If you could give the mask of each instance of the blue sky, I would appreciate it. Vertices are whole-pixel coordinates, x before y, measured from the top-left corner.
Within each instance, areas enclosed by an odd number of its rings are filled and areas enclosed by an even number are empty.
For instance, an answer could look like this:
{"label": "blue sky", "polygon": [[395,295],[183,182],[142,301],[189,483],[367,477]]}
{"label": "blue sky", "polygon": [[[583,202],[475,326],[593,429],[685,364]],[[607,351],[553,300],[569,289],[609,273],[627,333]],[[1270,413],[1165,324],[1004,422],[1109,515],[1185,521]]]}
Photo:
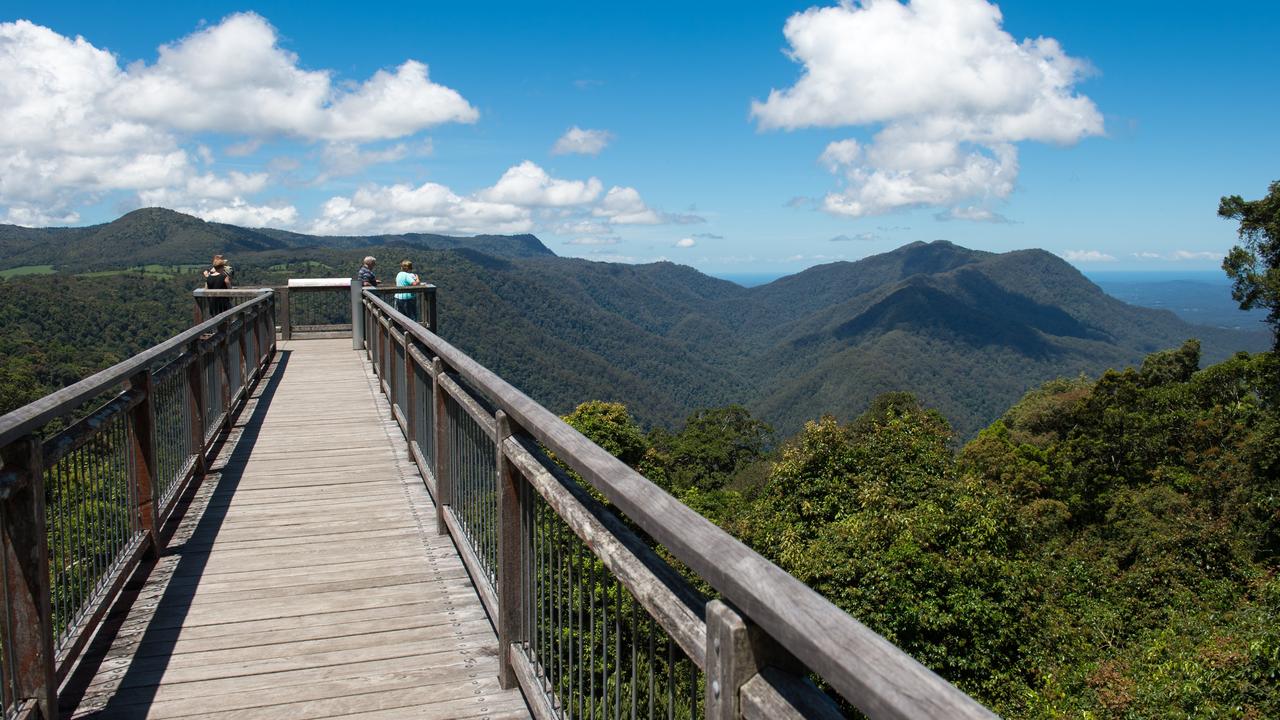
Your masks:
{"label": "blue sky", "polygon": [[100,223],[141,205],[158,204],[239,224],[280,226],[311,233],[532,231],[558,254],[636,262],[665,258],[711,272],[791,271],[836,259],[856,259],[913,241],[943,239],[992,252],[1041,246],[1088,270],[1212,269],[1235,240],[1234,227],[1214,214],[1223,193],[1259,197],[1280,174],[1276,32],[1280,13],[1271,3],[1103,2],[1048,3],[969,0],[885,0],[840,6],[805,3],[306,4],[136,3],[125,5],[8,2],[0,14],[0,173],[0,221],[35,225]]}

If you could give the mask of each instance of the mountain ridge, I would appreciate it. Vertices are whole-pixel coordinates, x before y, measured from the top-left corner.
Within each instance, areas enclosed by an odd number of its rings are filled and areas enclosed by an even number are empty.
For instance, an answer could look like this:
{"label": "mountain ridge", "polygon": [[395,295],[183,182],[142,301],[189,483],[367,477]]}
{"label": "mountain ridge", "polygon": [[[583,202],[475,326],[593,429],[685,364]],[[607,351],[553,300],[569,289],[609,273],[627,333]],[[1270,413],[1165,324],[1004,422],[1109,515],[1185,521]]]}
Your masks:
{"label": "mountain ridge", "polygon": [[[350,276],[363,255],[409,254],[440,291],[442,333],[452,342],[554,410],[564,412],[587,399],[621,400],[647,425],[674,425],[695,409],[739,402],[788,433],[824,413],[853,418],[881,392],[907,390],[944,413],[963,437],[988,424],[1029,389],[1049,379],[1138,364],[1149,353],[1200,337],[1206,362],[1218,361],[1241,349],[1265,350],[1266,335],[1189,325],[1167,311],[1135,307],[1112,298],[1059,257],[1038,249],[996,253],[972,250],[945,241],[917,242],[857,261],[824,264],[748,289],[670,262],[629,265],[558,257],[533,235],[460,238],[417,234],[333,238],[212,223],[161,209],[143,209],[111,223],[72,230],[27,230],[8,244],[0,227],[0,268],[43,248],[73,264],[133,267],[142,262],[201,263],[213,252],[230,251],[242,284],[281,282],[286,271]],[[103,257],[82,260],[95,246]]]}

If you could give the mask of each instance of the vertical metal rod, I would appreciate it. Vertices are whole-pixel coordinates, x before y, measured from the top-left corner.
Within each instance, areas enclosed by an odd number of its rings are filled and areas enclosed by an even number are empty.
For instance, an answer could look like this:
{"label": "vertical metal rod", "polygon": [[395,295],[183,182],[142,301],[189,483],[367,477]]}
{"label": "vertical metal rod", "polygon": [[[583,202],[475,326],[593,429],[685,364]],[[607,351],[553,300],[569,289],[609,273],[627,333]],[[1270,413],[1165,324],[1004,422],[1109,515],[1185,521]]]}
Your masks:
{"label": "vertical metal rod", "polygon": [[647,655],[648,673],[648,691],[647,698],[648,714],[649,720],[653,720],[654,707],[655,687],[654,665],[655,645],[654,637],[655,633],[654,625],[647,616],[645,618],[648,629],[648,651]]}
{"label": "vertical metal rod", "polygon": [[595,602],[596,594],[597,564],[593,555],[588,555],[591,572],[588,586],[589,592],[589,604],[590,608],[589,615],[590,620],[589,627],[589,657],[588,661],[589,673],[589,683],[590,713],[589,720],[595,720],[595,642],[596,610]]}
{"label": "vertical metal rod", "polygon": [[630,635],[631,653],[630,712],[631,720],[636,720],[637,715],[638,671],[637,645],[638,646],[637,604],[633,599],[631,603],[631,630]]}
{"label": "vertical metal rod", "polygon": [[676,665],[675,667],[676,659],[674,649],[674,643],[669,635],[664,635],[664,642],[667,652],[667,669],[666,678],[667,696],[666,703],[668,712],[667,713],[668,720],[674,720],[675,714],[675,688],[677,680]]}

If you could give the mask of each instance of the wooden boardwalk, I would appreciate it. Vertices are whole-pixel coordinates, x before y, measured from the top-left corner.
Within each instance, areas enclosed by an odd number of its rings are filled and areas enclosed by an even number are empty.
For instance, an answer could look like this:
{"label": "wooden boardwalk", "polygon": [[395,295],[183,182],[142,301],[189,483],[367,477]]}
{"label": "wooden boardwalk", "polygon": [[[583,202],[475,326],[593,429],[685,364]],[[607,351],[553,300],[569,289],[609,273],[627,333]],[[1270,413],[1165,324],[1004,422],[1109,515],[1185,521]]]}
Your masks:
{"label": "wooden boardwalk", "polygon": [[362,353],[352,351],[350,339],[283,342],[269,375],[259,385],[238,426],[198,492],[167,549],[125,615],[115,619],[118,630],[91,679],[85,679],[73,717],[100,718],[492,718],[530,717],[520,691],[497,688],[496,637],[450,538],[436,533],[434,508]]}

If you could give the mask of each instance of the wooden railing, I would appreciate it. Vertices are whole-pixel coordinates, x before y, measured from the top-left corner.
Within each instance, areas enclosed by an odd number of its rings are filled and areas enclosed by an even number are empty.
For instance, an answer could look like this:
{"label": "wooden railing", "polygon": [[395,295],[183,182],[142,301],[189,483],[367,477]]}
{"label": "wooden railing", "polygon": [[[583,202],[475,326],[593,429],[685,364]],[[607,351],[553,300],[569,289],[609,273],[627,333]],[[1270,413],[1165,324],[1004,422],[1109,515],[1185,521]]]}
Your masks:
{"label": "wooden railing", "polygon": [[[360,321],[360,286],[350,286],[350,281],[342,279],[328,282],[320,281],[305,285],[292,284],[279,286],[222,290],[194,289],[194,324],[198,325],[213,314],[212,309],[217,301],[224,300],[231,306],[247,301],[268,290],[273,291],[276,297],[275,328],[281,340],[342,337],[352,334],[359,336],[362,331],[352,325]],[[436,288],[433,284],[416,286],[376,288],[375,292],[382,294],[412,294],[413,304],[422,323],[434,329],[436,320]]]}
{"label": "wooden railing", "polygon": [[190,481],[205,473],[207,453],[241,408],[275,352],[275,295],[267,290],[149,350],[0,418],[0,597],[0,705],[6,718],[57,718],[57,690],[126,581],[144,559],[162,550],[163,530]]}
{"label": "wooden railing", "polygon": [[[439,529],[452,535],[499,635],[500,684],[520,687],[538,719],[587,717],[750,718],[839,717],[839,708],[808,679],[816,675],[869,718],[994,718],[992,713],[790,575],[675,499],[427,328],[404,317],[376,293],[365,290],[359,333],[412,455],[437,506]],[[693,581],[712,590],[715,600],[698,593]],[[683,566],[679,572],[663,556]]]}

